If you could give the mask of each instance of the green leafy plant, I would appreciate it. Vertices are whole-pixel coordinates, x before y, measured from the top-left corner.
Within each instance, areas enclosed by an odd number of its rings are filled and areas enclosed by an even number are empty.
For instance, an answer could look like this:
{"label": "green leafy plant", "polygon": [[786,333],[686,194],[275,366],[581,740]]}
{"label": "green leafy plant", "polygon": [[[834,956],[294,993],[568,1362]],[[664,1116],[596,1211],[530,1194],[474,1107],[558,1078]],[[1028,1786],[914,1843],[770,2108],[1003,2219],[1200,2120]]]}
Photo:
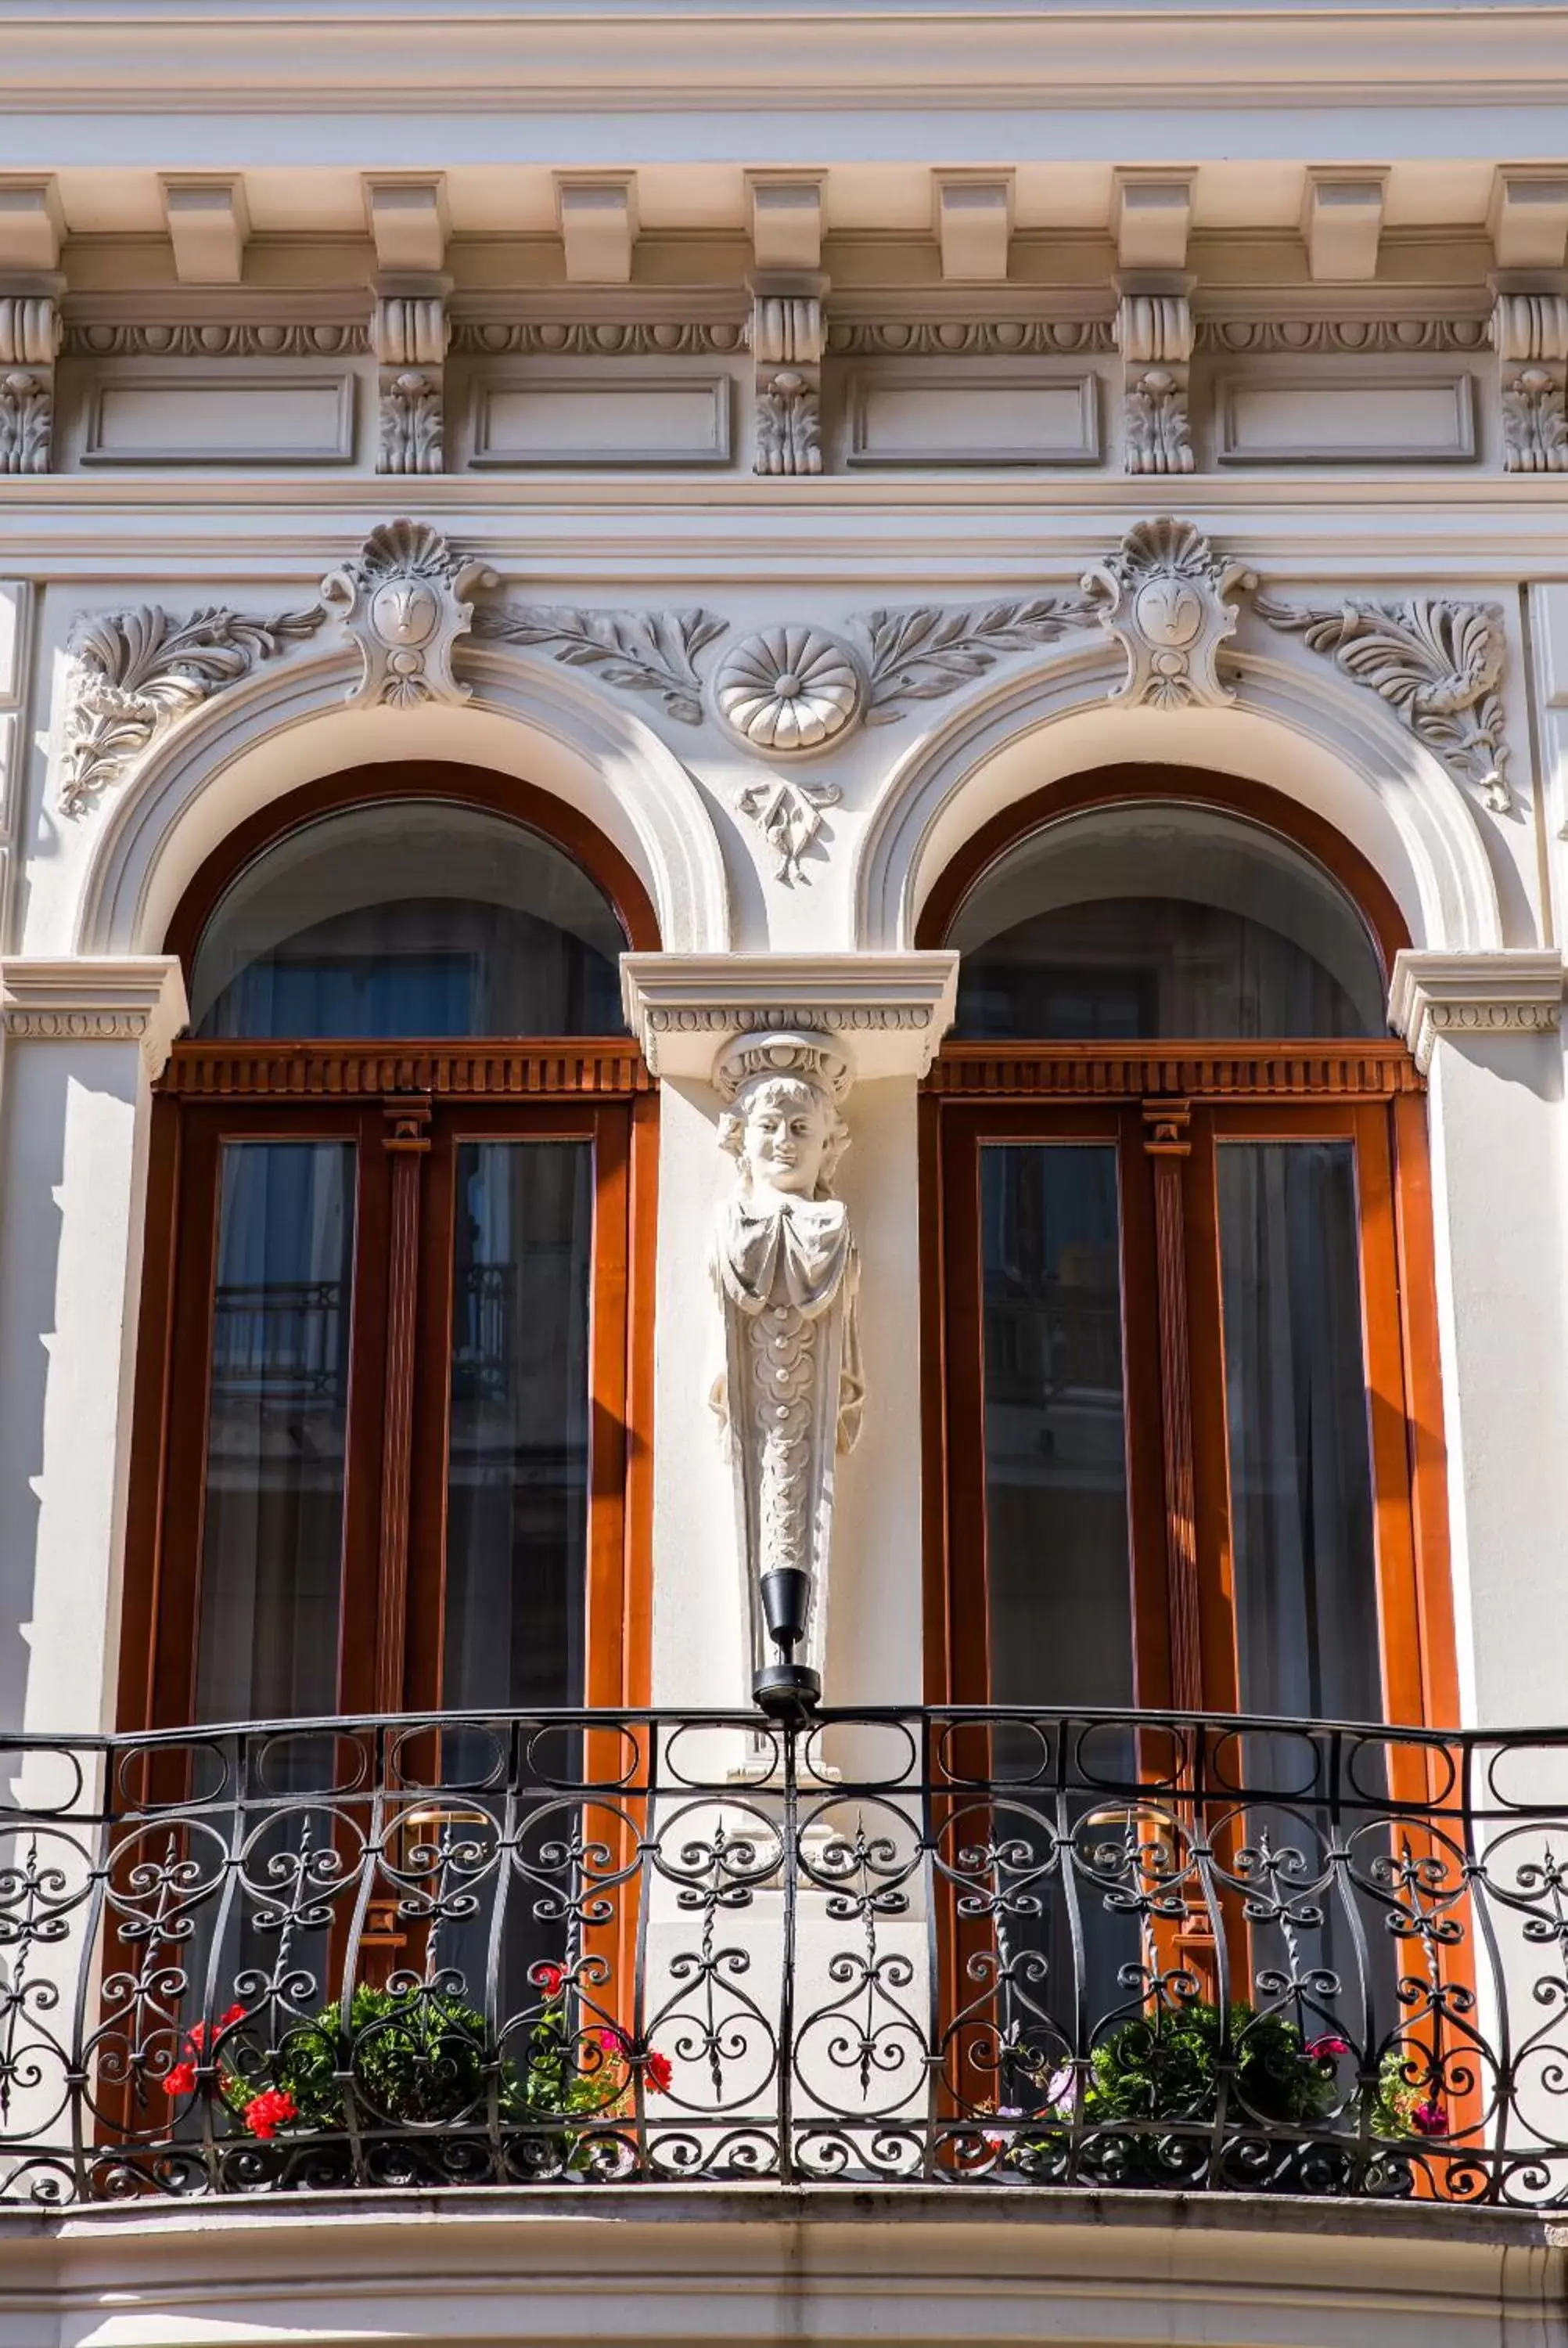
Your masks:
{"label": "green leafy plant", "polygon": [[169,2098],[212,2094],[247,2134],[261,2140],[344,2132],[353,2110],[362,2127],[430,2129],[486,2122],[492,2081],[502,2123],[524,2134],[528,2166],[584,2169],[589,2159],[583,2136],[535,2134],[540,2120],[622,2118],[631,2108],[634,2075],[656,2094],[670,2091],[671,2065],[656,2049],[636,2052],[623,2032],[611,2025],[574,2029],[568,2021],[568,1979],[560,1967],[546,1963],[533,1976],[547,2003],[529,2030],[520,2063],[496,2044],[482,2014],[450,1994],[417,1989],[355,1988],[345,2013],[337,2001],[284,2031],[277,2044],[260,2054],[246,2034],[247,2010],[236,2004],[211,2024],[198,2022],[186,2034],[179,2058],[161,2080]]}
{"label": "green leafy plant", "polygon": [[[1228,2080],[1225,2123],[1229,2140],[1255,2139],[1272,2127],[1355,2136],[1364,2112],[1374,2146],[1448,2133],[1447,2109],[1409,2075],[1418,2066],[1397,2046],[1384,2054],[1375,2087],[1345,2090],[1338,2065],[1352,2049],[1332,2033],[1310,2039],[1288,2018],[1236,2001],[1228,2010],[1197,2000],[1126,2020],[1097,2044],[1089,2058],[1079,2098],[1074,2066],[1065,2065],[1048,2075],[1020,2066],[1043,2105],[1035,2116],[1042,2127],[989,2138],[1011,2167],[1027,2175],[1056,2179],[1068,2170],[1069,2130],[1076,2119],[1084,2130],[1079,2173],[1108,2182],[1178,2184],[1210,2160],[1208,2130],[1220,2116],[1221,2083]],[[1372,2182],[1389,2190],[1409,2189],[1404,2168],[1397,2155],[1378,2168]],[[1322,2182],[1332,2185],[1349,2157],[1332,2145],[1317,2161]],[[1286,2154],[1279,2181],[1304,2182],[1305,2157]]]}

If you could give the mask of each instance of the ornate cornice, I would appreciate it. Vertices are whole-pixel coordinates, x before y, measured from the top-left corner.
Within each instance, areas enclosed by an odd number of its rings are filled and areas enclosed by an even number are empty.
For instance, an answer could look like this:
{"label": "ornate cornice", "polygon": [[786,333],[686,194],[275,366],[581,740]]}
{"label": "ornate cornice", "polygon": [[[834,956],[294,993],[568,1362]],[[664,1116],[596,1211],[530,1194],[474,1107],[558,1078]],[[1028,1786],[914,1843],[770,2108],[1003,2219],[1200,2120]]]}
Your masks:
{"label": "ornate cornice", "polygon": [[900,953],[722,954],[631,953],[621,956],[622,997],[626,1014],[654,1075],[708,1080],[723,1042],[747,1034],[801,1032],[830,1035],[845,1049],[858,1078],[925,1075],[954,1014],[958,958],[955,952]]}
{"label": "ornate cornice", "polygon": [[744,325],[742,320],[490,320],[468,318],[454,323],[450,349],[462,355],[584,358],[737,355],[744,346]]}
{"label": "ornate cornice", "polygon": [[62,352],[67,356],[96,358],[329,358],[365,355],[371,348],[370,328],[364,322],[319,321],[103,321],[67,320]]}
{"label": "ornate cornice", "polygon": [[1046,1045],[1032,1049],[1014,1044],[950,1041],[940,1049],[927,1082],[930,1092],[955,1098],[989,1099],[1047,1096],[1077,1102],[1135,1100],[1158,1096],[1230,1101],[1305,1097],[1382,1100],[1421,1090],[1420,1078],[1405,1046],[1392,1038],[1266,1048],[1188,1043],[1110,1042]]}
{"label": "ornate cornice", "polygon": [[1543,1035],[1561,1026],[1564,975],[1563,956],[1558,949],[1511,949],[1467,953],[1405,949],[1396,955],[1389,1007],[1389,1023],[1405,1038],[1419,1069],[1429,1068],[1439,1036],[1460,1040]]}
{"label": "ornate cornice", "polygon": [[177,956],[62,960],[11,957],[0,963],[0,1029],[10,1042],[75,1044],[138,1043],[149,1076],[157,1078],[167,1061],[172,1043],[187,1023],[188,1010],[182,970]]}
{"label": "ornate cornice", "polygon": [[407,1049],[333,1042],[270,1045],[198,1039],[175,1045],[163,1078],[163,1090],[189,1098],[384,1098],[404,1094],[509,1100],[564,1096],[629,1097],[651,1090],[651,1076],[630,1041],[590,1039],[548,1047],[462,1043]]}
{"label": "ornate cornice", "polygon": [[1075,355],[1109,352],[1114,348],[1112,322],[1108,318],[1034,317],[1007,320],[837,318],[828,322],[825,349],[835,356],[879,357],[1011,357]]}
{"label": "ornate cornice", "polygon": [[1348,356],[1485,352],[1490,326],[1485,317],[1400,316],[1397,314],[1362,317],[1199,317],[1195,330],[1195,349],[1232,356],[1328,355]]}

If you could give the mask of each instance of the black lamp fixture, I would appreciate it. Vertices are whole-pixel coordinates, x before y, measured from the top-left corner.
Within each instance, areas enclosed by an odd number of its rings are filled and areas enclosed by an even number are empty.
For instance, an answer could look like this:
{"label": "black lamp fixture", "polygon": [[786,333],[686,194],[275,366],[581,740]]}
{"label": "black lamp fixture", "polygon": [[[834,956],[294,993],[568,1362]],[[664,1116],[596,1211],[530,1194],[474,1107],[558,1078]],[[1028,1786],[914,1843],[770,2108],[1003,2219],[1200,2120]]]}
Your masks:
{"label": "black lamp fixture", "polygon": [[820,1675],[807,1666],[793,1661],[793,1651],[804,1638],[810,1601],[811,1576],[802,1568],[776,1568],[760,1576],[762,1604],[769,1635],[779,1651],[779,1660],[762,1667],[753,1677],[753,1700],[771,1718],[801,1720],[807,1717],[821,1697]]}

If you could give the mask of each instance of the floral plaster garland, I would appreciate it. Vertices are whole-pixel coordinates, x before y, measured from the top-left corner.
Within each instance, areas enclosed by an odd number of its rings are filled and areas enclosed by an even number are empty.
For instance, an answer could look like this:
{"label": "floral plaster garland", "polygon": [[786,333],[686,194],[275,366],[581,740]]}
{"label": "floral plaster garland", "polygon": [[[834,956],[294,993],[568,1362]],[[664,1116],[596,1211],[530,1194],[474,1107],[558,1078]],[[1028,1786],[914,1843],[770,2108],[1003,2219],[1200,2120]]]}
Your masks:
{"label": "floral plaster garland", "polygon": [[[939,699],[980,676],[1005,656],[1099,626],[1121,645],[1129,667],[1112,699],[1228,705],[1235,697],[1214,664],[1238,617],[1229,594],[1257,583],[1244,565],[1225,560],[1192,524],[1166,516],[1135,524],[1079,589],[968,605],[887,607],[845,616],[842,635],[809,623],[783,623],[748,633],[707,675],[701,656],[729,632],[729,621],[703,607],[643,611],[465,600],[499,583],[483,562],[462,558],[430,526],[402,520],[373,531],[357,556],[327,577],[322,604],[263,618],[214,607],[178,619],[156,606],[79,616],[72,631],[59,805],[77,816],[189,712],[318,631],[334,608],[364,664],[351,700],[466,699],[450,661],[469,644],[517,645],[591,673],[611,688],[654,696],[673,721],[698,728],[710,709],[761,761],[791,763],[847,741],[859,726],[895,722],[912,703]],[[1495,813],[1511,808],[1501,686],[1507,641],[1500,607],[1434,598],[1298,606],[1257,593],[1255,612],[1387,701],[1404,725]],[[780,881],[800,882],[838,785],[760,775],[739,787],[734,804],[767,840]]]}

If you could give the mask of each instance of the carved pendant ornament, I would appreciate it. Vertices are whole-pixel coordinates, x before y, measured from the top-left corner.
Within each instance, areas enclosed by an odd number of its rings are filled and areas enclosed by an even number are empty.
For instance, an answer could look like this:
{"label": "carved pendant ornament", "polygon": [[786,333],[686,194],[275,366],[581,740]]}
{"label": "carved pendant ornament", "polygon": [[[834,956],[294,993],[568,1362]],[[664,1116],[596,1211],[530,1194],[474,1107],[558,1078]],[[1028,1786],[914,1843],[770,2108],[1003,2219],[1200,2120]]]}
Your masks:
{"label": "carved pendant ornament", "polygon": [[[896,722],[914,705],[954,694],[1007,657],[1099,628],[1122,649],[1127,672],[1110,697],[1123,705],[1226,707],[1237,697],[1218,667],[1240,616],[1235,594],[1257,588],[1252,570],[1215,551],[1195,525],[1166,515],[1139,523],[1071,590],[976,604],[887,607],[845,616],[840,633],[799,622],[749,632],[711,666],[702,659],[731,624],[710,609],[622,610],[514,602],[491,595],[498,578],[483,561],[463,557],[432,526],[403,518],[380,527],[321,583],[321,604],[265,618],[212,607],[179,619],[156,606],[79,615],[70,633],[59,803],[77,816],[185,715],[337,618],[361,664],[351,704],[397,707],[470,698],[453,664],[464,647],[517,646],[591,675],[606,687],[654,698],[671,720],[695,728],[714,718],[759,761],[792,763],[846,744],[861,727]],[[1495,813],[1511,808],[1501,688],[1507,639],[1501,608],[1429,597],[1388,603],[1359,598],[1303,607],[1255,593],[1255,612],[1385,701],[1404,725]],[[781,882],[801,882],[838,784],[758,776],[737,789],[735,807],[763,835]],[[5,413],[0,404],[0,458],[9,461]]]}
{"label": "carved pendant ornament", "polygon": [[825,1649],[836,1457],[853,1448],[859,1434],[865,1395],[857,1322],[858,1258],[846,1209],[834,1195],[835,1172],[850,1137],[840,1108],[852,1080],[847,1058],[825,1034],[777,1032],[745,1035],[721,1056],[714,1081],[729,1105],[720,1122],[720,1145],[736,1162],[735,1188],[719,1206],[712,1272],[723,1327],[723,1365],[710,1394],[731,1464],[754,1662],[765,1652],[760,1593],[763,1576],[786,1569],[808,1577],[807,1658],[819,1673]]}

